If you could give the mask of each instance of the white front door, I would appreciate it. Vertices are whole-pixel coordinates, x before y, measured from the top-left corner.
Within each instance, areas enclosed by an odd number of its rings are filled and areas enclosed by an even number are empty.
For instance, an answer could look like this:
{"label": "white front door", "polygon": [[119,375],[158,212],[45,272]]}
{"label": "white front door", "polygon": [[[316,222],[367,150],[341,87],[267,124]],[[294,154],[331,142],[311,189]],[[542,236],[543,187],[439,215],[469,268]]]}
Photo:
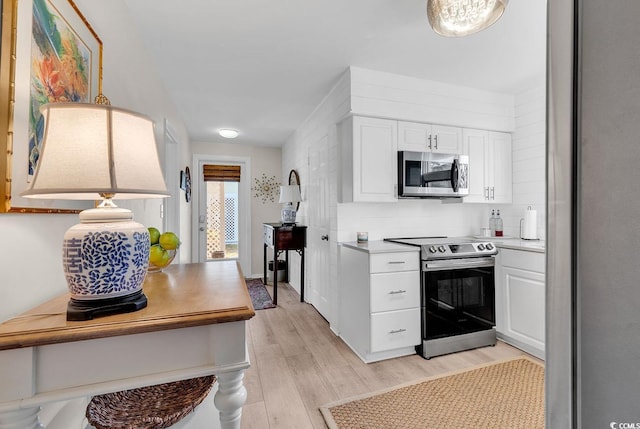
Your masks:
{"label": "white front door", "polygon": [[307,249],[309,273],[305,293],[307,301],[315,307],[326,319],[330,321],[329,290],[329,268],[330,262],[329,231],[330,227],[329,204],[329,150],[328,137],[326,134],[314,145],[309,150],[309,183],[307,191],[307,197],[309,210],[307,238]]}
{"label": "white front door", "polygon": [[251,273],[251,213],[250,198],[251,164],[249,158],[241,157],[206,155],[194,155],[193,161],[192,188],[192,201],[193,205],[192,214],[192,262],[207,262],[207,188],[204,181],[203,168],[205,164],[232,165],[239,165],[241,169],[237,203],[238,221],[237,229],[238,251],[237,257],[244,273]]}

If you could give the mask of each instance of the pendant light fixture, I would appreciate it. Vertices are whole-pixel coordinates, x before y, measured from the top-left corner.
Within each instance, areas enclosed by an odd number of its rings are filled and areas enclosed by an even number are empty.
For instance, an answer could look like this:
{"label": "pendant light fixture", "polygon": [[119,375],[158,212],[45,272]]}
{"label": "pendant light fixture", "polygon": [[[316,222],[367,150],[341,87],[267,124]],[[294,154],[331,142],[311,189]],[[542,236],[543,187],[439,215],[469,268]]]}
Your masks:
{"label": "pendant light fixture", "polygon": [[435,32],[441,35],[449,37],[459,37],[464,36],[478,32],[487,28],[496,22],[502,15],[508,3],[508,0],[427,0],[427,13],[429,22]]}

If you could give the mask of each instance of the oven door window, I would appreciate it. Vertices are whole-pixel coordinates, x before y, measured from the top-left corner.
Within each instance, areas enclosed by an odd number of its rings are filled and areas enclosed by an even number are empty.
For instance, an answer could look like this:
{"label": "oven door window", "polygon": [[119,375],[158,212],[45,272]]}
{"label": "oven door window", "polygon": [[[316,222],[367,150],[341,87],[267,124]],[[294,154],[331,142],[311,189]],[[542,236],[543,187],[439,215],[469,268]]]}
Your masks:
{"label": "oven door window", "polygon": [[432,339],[473,332],[489,329],[495,325],[495,304],[494,267],[474,268],[427,272],[423,273],[425,285],[422,298],[423,314],[423,333],[426,339]]}

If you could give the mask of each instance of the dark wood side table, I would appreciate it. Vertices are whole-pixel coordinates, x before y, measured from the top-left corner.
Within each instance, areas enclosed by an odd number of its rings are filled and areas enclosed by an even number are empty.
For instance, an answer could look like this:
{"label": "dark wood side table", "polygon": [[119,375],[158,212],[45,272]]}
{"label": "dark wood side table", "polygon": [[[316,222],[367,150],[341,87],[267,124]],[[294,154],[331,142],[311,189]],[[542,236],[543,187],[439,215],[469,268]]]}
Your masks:
{"label": "dark wood side table", "polygon": [[287,269],[287,279],[289,271],[289,263],[288,250],[295,250],[301,257],[301,269],[300,300],[304,303],[304,270],[306,239],[307,226],[299,225],[287,225],[280,223],[263,223],[264,237],[263,263],[264,275],[263,283],[267,285],[267,248],[272,248],[274,255],[273,275],[274,281],[273,303],[277,306],[278,258],[279,254],[284,251]]}

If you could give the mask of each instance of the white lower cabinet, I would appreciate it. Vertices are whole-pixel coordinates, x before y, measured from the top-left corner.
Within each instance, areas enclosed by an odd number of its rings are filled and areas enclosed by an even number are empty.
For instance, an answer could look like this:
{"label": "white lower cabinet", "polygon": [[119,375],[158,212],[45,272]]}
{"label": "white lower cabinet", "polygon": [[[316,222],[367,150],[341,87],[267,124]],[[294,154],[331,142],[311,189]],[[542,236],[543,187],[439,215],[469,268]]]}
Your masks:
{"label": "white lower cabinet", "polygon": [[411,347],[411,354],[416,353],[414,348],[420,341],[420,308],[412,308],[404,310],[371,313],[371,330],[370,351],[374,353]]}
{"label": "white lower cabinet", "polygon": [[545,346],[545,257],[544,253],[507,249],[500,249],[496,262],[496,327],[498,338],[544,360]]}
{"label": "white lower cabinet", "polygon": [[415,346],[420,343],[420,288],[419,251],[409,251],[372,253],[342,245],[339,249],[340,270],[339,301],[339,335],[364,362],[371,362],[415,353]]}

